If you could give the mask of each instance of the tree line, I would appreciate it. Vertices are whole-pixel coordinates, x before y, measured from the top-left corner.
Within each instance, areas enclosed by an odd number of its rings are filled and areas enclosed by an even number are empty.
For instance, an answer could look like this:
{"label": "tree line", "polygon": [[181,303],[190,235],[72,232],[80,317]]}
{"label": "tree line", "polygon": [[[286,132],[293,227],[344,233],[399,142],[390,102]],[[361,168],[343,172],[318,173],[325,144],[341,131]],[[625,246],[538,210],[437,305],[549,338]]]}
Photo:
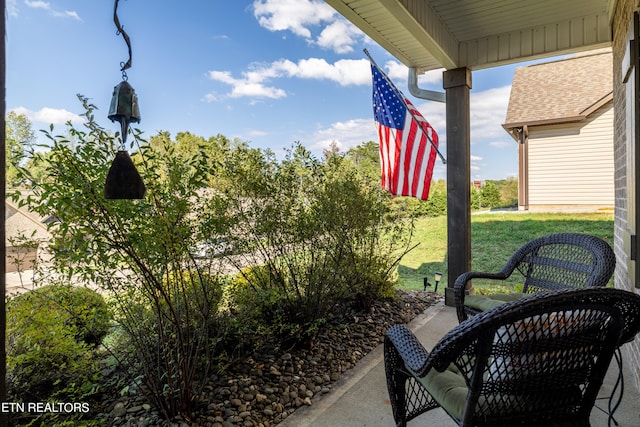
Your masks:
{"label": "tree line", "polygon": [[[33,150],[35,135],[29,120],[24,114],[10,112],[6,119],[7,168],[6,172],[7,188],[23,188],[26,184],[17,177],[17,166],[27,168],[34,179],[40,179],[43,174],[42,164],[35,161],[35,156],[46,156],[49,146],[40,147],[39,153]],[[475,210],[494,208],[508,208],[517,207],[518,193],[518,184],[516,176],[500,180],[486,180],[477,188],[474,184],[471,189],[471,207]],[[177,133],[171,145],[172,152],[179,156],[188,156],[201,149],[206,150],[211,160],[210,166],[223,155],[225,147],[249,147],[249,143],[237,139],[232,140],[220,134],[206,139],[186,131]],[[428,216],[432,217],[446,215],[446,181],[442,179],[432,182],[429,199],[425,201],[407,198],[397,198],[396,204],[415,213],[419,216]],[[380,182],[380,170],[378,142],[368,141],[347,150],[342,155],[350,160],[365,178],[375,185]],[[161,131],[156,135],[151,137],[149,143],[161,149],[164,143],[171,141],[171,135],[165,131]],[[339,154],[338,147],[334,145],[323,152],[325,156],[330,153]]]}

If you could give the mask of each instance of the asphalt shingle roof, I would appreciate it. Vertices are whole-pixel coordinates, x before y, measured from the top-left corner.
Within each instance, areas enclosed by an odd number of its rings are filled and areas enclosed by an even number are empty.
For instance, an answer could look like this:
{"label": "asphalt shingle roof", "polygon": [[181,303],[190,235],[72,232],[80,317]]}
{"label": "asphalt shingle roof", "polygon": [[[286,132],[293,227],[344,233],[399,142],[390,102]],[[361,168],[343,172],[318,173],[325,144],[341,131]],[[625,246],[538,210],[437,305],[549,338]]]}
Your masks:
{"label": "asphalt shingle roof", "polygon": [[525,124],[533,122],[560,120],[580,116],[607,97],[611,95],[613,88],[612,52],[608,48],[587,52],[556,61],[520,67],[515,70],[505,122],[505,128],[512,124]]}

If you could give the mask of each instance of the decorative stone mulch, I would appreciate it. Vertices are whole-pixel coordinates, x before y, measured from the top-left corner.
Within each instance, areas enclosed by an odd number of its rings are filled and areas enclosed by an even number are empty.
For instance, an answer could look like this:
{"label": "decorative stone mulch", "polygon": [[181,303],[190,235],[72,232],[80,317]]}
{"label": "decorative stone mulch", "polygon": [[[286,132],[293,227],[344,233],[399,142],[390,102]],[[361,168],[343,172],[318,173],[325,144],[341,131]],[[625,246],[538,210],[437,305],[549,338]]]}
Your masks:
{"label": "decorative stone mulch", "polygon": [[314,401],[330,391],[333,385],[345,371],[353,367],[364,356],[382,342],[385,329],[397,323],[407,323],[426,310],[429,306],[442,300],[442,296],[430,292],[412,291],[399,291],[397,300],[375,303],[368,313],[351,313],[344,322],[330,327],[321,332],[309,348],[288,352],[266,351],[246,359],[224,374],[211,377],[200,400],[198,409],[189,420],[184,419],[162,420],[160,414],[142,397],[126,397],[110,403],[110,412],[99,415],[106,425],[118,427],[228,427],[232,426],[267,427],[276,425],[304,405],[313,405]]}

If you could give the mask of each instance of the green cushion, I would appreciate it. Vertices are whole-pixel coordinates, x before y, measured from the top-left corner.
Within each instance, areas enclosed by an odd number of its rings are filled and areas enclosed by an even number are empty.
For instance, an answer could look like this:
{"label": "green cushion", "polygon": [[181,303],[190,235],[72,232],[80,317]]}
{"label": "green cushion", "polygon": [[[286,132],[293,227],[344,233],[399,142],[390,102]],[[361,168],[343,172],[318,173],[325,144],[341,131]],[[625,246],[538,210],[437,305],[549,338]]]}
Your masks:
{"label": "green cushion", "polygon": [[516,292],[512,293],[501,293],[486,295],[471,295],[465,296],[464,306],[480,311],[487,311],[503,304],[506,302],[513,301],[521,298],[525,295],[520,292]]}
{"label": "green cushion", "polygon": [[500,293],[490,294],[486,296],[488,297],[495,300],[499,300],[505,302],[514,301],[519,299],[527,295],[521,292],[511,292],[509,293]]}
{"label": "green cushion", "polygon": [[443,372],[439,372],[433,368],[426,376],[416,379],[422,384],[437,403],[451,415],[460,421],[468,393],[468,389],[464,379],[457,369],[453,364],[448,369]]}

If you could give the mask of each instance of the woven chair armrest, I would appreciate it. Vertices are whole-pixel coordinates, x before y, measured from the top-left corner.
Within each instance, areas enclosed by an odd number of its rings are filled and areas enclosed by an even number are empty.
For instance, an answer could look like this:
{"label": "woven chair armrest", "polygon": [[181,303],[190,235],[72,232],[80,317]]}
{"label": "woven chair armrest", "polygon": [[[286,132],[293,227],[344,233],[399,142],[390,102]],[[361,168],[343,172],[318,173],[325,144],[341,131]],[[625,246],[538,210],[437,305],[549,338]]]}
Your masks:
{"label": "woven chair armrest", "polygon": [[412,372],[418,376],[422,376],[428,372],[430,368],[427,364],[429,357],[429,353],[410,330],[404,325],[395,325],[388,329],[386,333],[387,339],[391,342],[406,365]]}
{"label": "woven chair armrest", "polygon": [[504,268],[501,272],[497,273],[473,272],[467,272],[458,276],[454,284],[454,295],[457,314],[459,319],[462,320],[468,318],[464,312],[464,306],[466,286],[467,283],[474,278],[479,279],[505,280],[509,277]]}
{"label": "woven chair armrest", "polygon": [[474,279],[474,278],[479,279],[505,280],[510,276],[503,271],[497,273],[477,272],[468,272],[464,273],[457,277],[454,286],[456,289],[459,288],[464,289],[468,281]]}

